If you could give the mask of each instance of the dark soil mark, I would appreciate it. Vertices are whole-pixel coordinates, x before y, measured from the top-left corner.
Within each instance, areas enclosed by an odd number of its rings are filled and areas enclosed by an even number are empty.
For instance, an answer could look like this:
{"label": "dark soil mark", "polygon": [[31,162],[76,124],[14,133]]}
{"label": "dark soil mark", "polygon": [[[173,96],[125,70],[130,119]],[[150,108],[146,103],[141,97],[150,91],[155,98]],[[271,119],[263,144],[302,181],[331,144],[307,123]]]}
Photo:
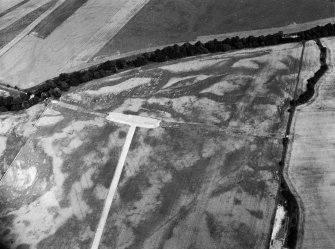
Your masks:
{"label": "dark soil mark", "polygon": [[4,11],[1,13],[0,14],[0,18],[13,11],[24,4],[30,1],[31,0],[22,0],[24,1],[20,2],[17,4]]}
{"label": "dark soil mark", "polygon": [[67,0],[54,10],[49,16],[44,19],[33,29],[32,33],[41,38],[44,39],[50,35],[53,31],[70,17],[74,13],[88,1],[86,0]]}

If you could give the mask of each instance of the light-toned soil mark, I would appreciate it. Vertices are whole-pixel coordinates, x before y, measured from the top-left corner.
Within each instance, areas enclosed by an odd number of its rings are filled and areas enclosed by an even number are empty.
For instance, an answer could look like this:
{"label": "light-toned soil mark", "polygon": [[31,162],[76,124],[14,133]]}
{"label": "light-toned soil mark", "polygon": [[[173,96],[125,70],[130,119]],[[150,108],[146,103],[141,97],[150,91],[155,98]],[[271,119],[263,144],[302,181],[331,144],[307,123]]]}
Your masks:
{"label": "light-toned soil mark", "polygon": [[335,126],[334,77],[335,49],[334,51],[335,42],[333,38],[321,40],[327,48],[329,57],[327,62],[329,69],[316,86],[316,92],[312,100],[308,103],[297,108],[292,130],[293,141],[288,162],[287,176],[297,193],[300,206],[303,231],[298,236],[298,248],[311,249],[329,249],[335,247],[334,232],[335,217],[333,213],[335,206],[334,189],[335,191],[335,172],[333,168],[335,160],[334,154],[335,132]]}
{"label": "light-toned soil mark", "polygon": [[0,117],[0,179],[9,167],[21,148],[32,134],[33,134],[36,128],[34,127],[37,121],[45,108],[43,104],[40,104],[19,113],[15,114],[1,114]]}

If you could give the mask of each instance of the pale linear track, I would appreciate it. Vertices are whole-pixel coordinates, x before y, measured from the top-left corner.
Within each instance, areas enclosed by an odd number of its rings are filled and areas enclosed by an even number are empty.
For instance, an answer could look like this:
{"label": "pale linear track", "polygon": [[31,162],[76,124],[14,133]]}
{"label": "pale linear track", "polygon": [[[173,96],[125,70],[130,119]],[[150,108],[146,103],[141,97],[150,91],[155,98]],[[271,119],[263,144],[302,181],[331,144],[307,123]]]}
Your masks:
{"label": "pale linear track", "polygon": [[132,125],[129,129],[119,160],[116,169],[106,198],[105,203],[100,220],[97,227],[93,242],[92,243],[91,249],[98,249],[100,244],[101,239],[108,216],[113,200],[123,169],[124,165],[130,146],[132,139],[136,129],[136,125]]}
{"label": "pale linear track", "polygon": [[104,207],[96,231],[92,244],[91,249],[98,249],[100,244],[101,239],[103,234],[105,225],[108,218],[108,216],[117,188],[124,166],[127,155],[135,132],[136,127],[149,128],[155,128],[159,127],[160,121],[155,119],[147,118],[139,116],[121,114],[119,113],[110,113],[106,120],[118,123],[126,124],[130,125],[130,126],[120,157],[106,198]]}

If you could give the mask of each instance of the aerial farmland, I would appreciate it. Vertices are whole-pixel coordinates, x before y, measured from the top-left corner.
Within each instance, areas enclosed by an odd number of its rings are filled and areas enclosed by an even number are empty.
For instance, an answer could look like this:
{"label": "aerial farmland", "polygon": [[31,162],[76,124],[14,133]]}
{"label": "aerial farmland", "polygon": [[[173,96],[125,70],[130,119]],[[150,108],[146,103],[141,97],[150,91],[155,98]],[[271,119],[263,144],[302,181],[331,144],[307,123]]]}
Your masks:
{"label": "aerial farmland", "polygon": [[333,164],[334,66],[335,4],[331,1],[304,0],[300,1],[281,1],[157,0],[0,0],[0,249],[260,249],[335,249],[333,211],[335,204],[332,194],[335,183]]}
{"label": "aerial farmland", "polygon": [[[303,48],[298,44],[275,47],[188,59],[162,65],[124,72],[118,76],[104,78],[77,88],[62,97],[60,102],[51,103],[35,123],[36,132],[24,145],[3,178],[0,190],[6,193],[7,202],[3,207],[1,228],[3,232],[10,231],[4,238],[4,244],[12,240],[14,246],[27,245],[38,248],[66,248],[71,245],[75,248],[90,248],[88,242],[92,241],[107,190],[120,149],[124,142],[127,128],[116,123],[108,123],[104,117],[110,112],[123,113],[155,118],[161,120],[161,127],[153,130],[138,128],[132,141],[116,196],[107,221],[100,248],[119,248],[126,243],[129,248],[201,248],[205,245],[214,248],[264,248],[269,237],[270,221],[275,211],[278,182],[276,174],[281,156],[281,140],[288,115],[285,109],[285,99],[293,94],[297,83],[301,92],[302,83],[296,81],[300,63],[304,64],[301,75],[305,77],[318,66],[318,61],[306,56],[304,61],[300,61]],[[315,51],[315,42],[306,44],[305,51]],[[48,220],[48,225],[33,222],[38,213],[41,220]],[[42,214],[41,205],[48,211]],[[101,153],[109,158],[101,160]],[[18,179],[17,172],[23,172]],[[65,227],[72,227],[70,233]],[[21,224],[27,224],[24,229]]]}

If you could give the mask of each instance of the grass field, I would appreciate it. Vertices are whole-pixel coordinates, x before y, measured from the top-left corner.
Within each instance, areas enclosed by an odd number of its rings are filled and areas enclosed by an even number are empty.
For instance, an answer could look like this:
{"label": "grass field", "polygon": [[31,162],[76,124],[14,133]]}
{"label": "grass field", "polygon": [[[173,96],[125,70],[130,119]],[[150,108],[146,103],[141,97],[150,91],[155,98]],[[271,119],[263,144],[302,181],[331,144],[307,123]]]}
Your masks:
{"label": "grass field", "polygon": [[199,0],[170,0],[164,1],[156,0],[152,0],[112,39],[95,56],[108,56],[120,52],[126,52],[151,47],[182,42],[194,41],[198,36],[202,36],[234,32],[284,26],[296,23],[301,23],[334,16],[334,8],[331,2],[326,1],[312,0],[293,1],[287,0],[244,0],[240,1],[218,0],[211,0],[207,1]]}
{"label": "grass field", "polygon": [[326,249],[334,248],[335,243],[334,236],[334,227],[335,217],[333,211],[335,207],[334,189],[335,183],[335,176],[334,165],[335,159],[334,155],[335,129],[334,125],[335,119],[334,82],[335,42],[334,38],[322,39],[323,44],[327,47],[329,56],[328,60],[329,70],[319,82],[315,96],[309,103],[298,108],[293,124],[292,132],[293,136],[293,141],[288,162],[287,176],[297,193],[301,211],[302,227],[303,231],[298,238],[298,248],[315,249]]}

